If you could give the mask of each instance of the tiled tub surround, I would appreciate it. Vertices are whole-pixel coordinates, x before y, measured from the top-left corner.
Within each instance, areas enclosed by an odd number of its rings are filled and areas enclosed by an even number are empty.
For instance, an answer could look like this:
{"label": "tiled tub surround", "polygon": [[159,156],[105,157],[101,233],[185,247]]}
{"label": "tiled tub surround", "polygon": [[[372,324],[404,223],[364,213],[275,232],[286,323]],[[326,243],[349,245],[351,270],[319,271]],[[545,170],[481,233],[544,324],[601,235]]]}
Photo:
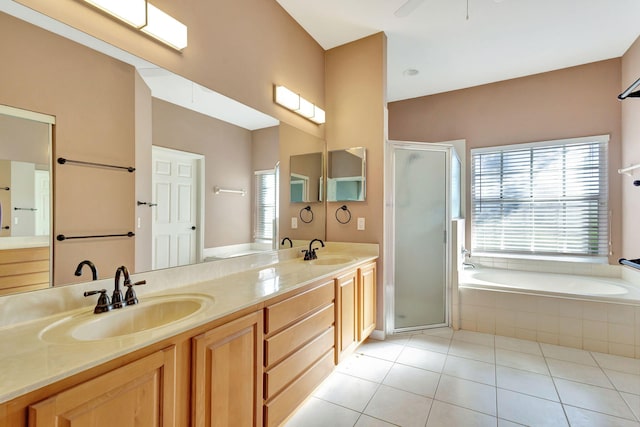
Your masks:
{"label": "tiled tub surround", "polygon": [[[524,339],[629,357],[640,358],[640,272],[630,268],[621,266],[562,263],[546,261],[534,262],[473,257],[478,269],[467,270],[461,274],[459,286],[460,308],[460,325],[462,329]],[[549,288],[549,280],[556,280],[566,283],[576,279],[582,280],[585,276],[594,278],[594,284],[601,285],[601,280],[617,282],[612,285],[621,287],[588,292],[571,294],[564,288],[563,293],[520,286],[517,278],[519,271],[513,272],[514,287],[509,288],[468,277],[473,275],[486,278],[495,273],[502,275],[511,273],[510,269],[539,272],[539,288]],[[527,272],[523,280],[531,280]]]}
{"label": "tiled tub surround", "polygon": [[71,314],[92,309],[98,297],[83,298],[83,291],[105,288],[111,293],[114,279],[109,279],[15,295],[0,297],[0,403],[119,357],[269,299],[326,277],[332,277],[337,271],[378,258],[378,244],[327,243],[318,253],[318,258],[334,254],[346,255],[353,258],[353,262],[339,265],[311,265],[301,261],[299,248],[199,264],[132,275],[132,281],[146,280],[148,285],[136,287],[136,291],[141,303],[151,296],[190,293],[212,295],[216,303],[183,321],[129,336],[98,341],[57,344],[40,339],[39,334],[47,326]]}

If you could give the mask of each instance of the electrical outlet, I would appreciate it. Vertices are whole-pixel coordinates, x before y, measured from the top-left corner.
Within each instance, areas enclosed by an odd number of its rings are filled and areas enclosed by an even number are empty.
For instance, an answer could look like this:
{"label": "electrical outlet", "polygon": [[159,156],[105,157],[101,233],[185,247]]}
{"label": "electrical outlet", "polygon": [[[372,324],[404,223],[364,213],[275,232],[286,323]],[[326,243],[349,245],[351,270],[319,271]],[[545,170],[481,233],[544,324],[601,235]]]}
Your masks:
{"label": "electrical outlet", "polygon": [[291,220],[291,227],[292,229],[296,229],[298,228],[298,224],[297,217],[292,217]]}
{"label": "electrical outlet", "polygon": [[359,231],[365,230],[365,218],[361,217],[357,218],[357,230],[361,230]]}
{"label": "electrical outlet", "polygon": [[137,217],[137,228],[140,229],[141,227],[141,217]]}

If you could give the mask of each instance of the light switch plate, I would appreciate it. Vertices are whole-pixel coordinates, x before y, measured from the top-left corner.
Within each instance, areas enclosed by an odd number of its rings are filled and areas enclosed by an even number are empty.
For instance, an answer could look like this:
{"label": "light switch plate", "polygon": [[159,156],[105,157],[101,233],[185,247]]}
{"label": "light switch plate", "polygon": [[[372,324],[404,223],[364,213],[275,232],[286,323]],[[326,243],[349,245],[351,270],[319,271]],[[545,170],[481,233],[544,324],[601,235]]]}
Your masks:
{"label": "light switch plate", "polygon": [[361,217],[357,218],[357,230],[365,230],[365,218]]}
{"label": "light switch plate", "polygon": [[296,229],[298,228],[298,224],[297,217],[292,217],[291,220],[291,227],[292,229]]}

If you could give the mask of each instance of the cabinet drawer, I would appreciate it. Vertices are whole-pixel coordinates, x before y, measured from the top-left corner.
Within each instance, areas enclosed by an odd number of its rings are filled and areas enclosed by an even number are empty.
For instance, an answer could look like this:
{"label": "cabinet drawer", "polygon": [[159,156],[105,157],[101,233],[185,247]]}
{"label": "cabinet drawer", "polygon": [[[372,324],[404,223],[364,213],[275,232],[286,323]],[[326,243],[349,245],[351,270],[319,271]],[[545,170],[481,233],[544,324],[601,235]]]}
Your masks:
{"label": "cabinet drawer", "polygon": [[330,281],[320,286],[293,297],[267,307],[265,310],[265,333],[268,334],[274,332],[316,310],[321,307],[330,303],[334,300],[334,294],[333,281]]}
{"label": "cabinet drawer", "polygon": [[330,304],[321,310],[279,333],[265,340],[265,367],[269,367],[297,349],[304,344],[328,329],[334,324],[334,304]]}
{"label": "cabinet drawer", "polygon": [[332,351],[328,352],[306,372],[275,398],[272,401],[265,404],[264,420],[266,426],[276,426],[283,422],[311,393],[332,371],[334,366],[333,361],[334,356]]}
{"label": "cabinet drawer", "polygon": [[265,393],[264,397],[266,401],[271,398],[303,372],[311,365],[317,361],[320,357],[333,348],[335,340],[334,332],[334,328],[332,327],[315,339],[265,373]]}

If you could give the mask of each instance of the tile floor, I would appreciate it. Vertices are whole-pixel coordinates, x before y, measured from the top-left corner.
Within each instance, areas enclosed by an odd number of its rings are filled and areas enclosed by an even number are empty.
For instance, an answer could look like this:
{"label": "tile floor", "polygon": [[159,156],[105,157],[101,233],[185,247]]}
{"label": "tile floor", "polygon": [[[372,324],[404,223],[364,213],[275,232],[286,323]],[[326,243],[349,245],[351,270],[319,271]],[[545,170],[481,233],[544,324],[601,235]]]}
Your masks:
{"label": "tile floor", "polygon": [[541,426],[640,426],[640,360],[473,332],[437,329],[415,334],[389,337],[386,341],[368,340],[325,381],[287,423],[287,427],[390,426],[495,426],[502,427],[522,425]]}

